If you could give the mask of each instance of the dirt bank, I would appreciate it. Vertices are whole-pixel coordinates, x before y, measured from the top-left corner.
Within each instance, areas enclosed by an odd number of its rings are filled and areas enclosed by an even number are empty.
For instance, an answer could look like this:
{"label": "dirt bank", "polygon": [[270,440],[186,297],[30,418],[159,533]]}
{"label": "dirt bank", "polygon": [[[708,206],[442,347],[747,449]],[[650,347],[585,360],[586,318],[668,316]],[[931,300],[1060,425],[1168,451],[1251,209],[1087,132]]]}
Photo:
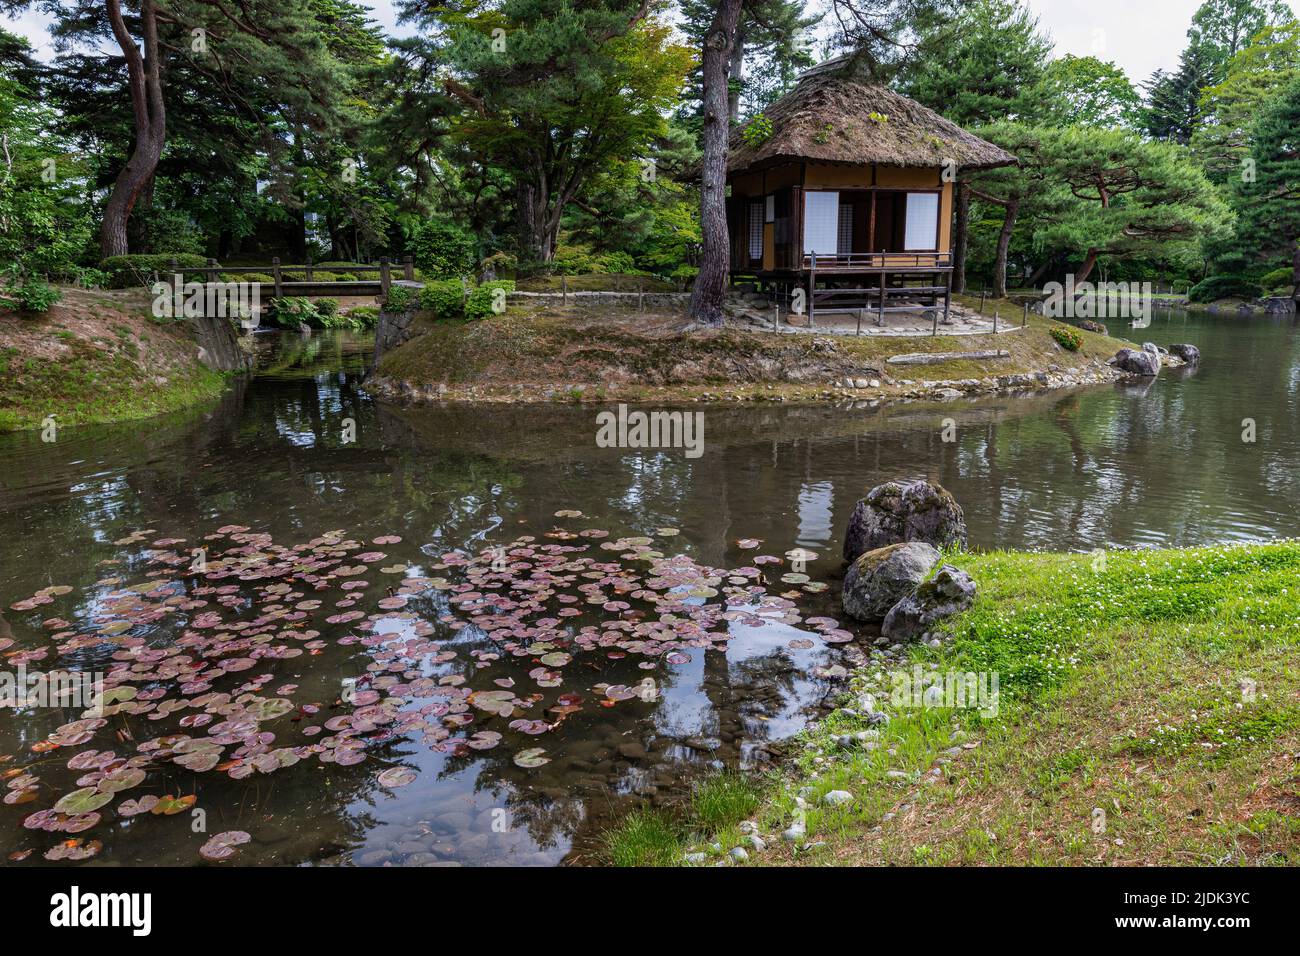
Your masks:
{"label": "dirt bank", "polygon": [[138,291],[108,292],[64,289],[63,299],[43,315],[0,310],[0,431],[39,427],[52,414],[58,426],[137,419],[216,399],[225,387],[226,377],[200,363],[197,332],[190,321],[155,320],[149,314],[150,297]]}
{"label": "dirt bank", "polygon": [[[814,401],[845,398],[950,398],[996,391],[1060,387],[1116,380],[1120,375],[1103,363],[1128,342],[1084,331],[1078,352],[1066,351],[1048,333],[1056,323],[1031,315],[1026,326],[986,336],[916,335],[866,336],[763,332],[747,326],[703,330],[691,327],[683,316],[617,306],[574,303],[565,308],[551,304],[514,304],[502,315],[476,322],[437,321],[418,313],[403,331],[411,338],[385,353],[366,386],[380,398],[406,403],[432,401],[527,402],[590,401],[662,402],[675,400]],[[932,364],[892,364],[889,359],[916,353],[951,353],[977,351],[1005,352],[996,358],[942,358]]]}

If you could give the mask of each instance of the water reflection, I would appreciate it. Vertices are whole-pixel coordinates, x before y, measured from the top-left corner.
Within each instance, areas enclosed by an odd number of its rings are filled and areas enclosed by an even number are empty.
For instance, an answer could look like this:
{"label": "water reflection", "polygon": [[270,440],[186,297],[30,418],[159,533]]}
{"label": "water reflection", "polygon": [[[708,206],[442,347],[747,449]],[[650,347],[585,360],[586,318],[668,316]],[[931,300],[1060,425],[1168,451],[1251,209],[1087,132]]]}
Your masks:
{"label": "water reflection", "polygon": [[[233,387],[214,410],[116,427],[64,429],[53,446],[30,434],[0,436],[0,606],[56,583],[86,590],[123,551],[111,543],[138,527],[193,541],[222,523],[239,522],[291,543],[337,528],[359,539],[401,533],[417,561],[460,547],[475,549],[551,528],[557,509],[579,509],[617,536],[678,527],[677,547],[703,565],[737,568],[750,560],[736,539],[759,538],[767,554],[807,547],[813,580],[835,580],[844,521],[863,490],[900,474],[927,476],[944,483],[964,505],[975,547],[1086,550],[1096,547],[1178,545],[1295,535],[1300,433],[1297,339],[1293,321],[1162,315],[1145,334],[1161,344],[1190,340],[1202,348],[1203,366],[1141,385],[943,405],[708,408],[705,455],[597,448],[594,408],[494,406],[405,409],[378,405],[358,388],[368,343],[345,336],[259,336],[263,374]],[[789,647],[789,636],[772,626],[736,635],[725,653],[697,654],[684,666],[661,671],[661,701],[572,717],[555,760],[538,775],[513,766],[507,751],[451,756],[395,739],[383,757],[420,769],[420,783],[393,793],[376,787],[370,771],[333,770],[326,786],[311,774],[281,773],[274,782],[204,781],[205,800],[258,827],[250,861],[402,863],[552,863],[588,855],[605,817],[626,795],[663,800],[681,783],[681,767],[763,761],[771,743],[794,731],[829,684],[815,672],[827,660]],[[104,857],[124,861],[191,863],[195,841],[187,828],[124,822]],[[28,746],[73,715],[0,713],[0,754]],[[23,843],[23,807],[1,806],[0,843]],[[318,679],[322,696],[343,669],[365,667],[352,653],[334,656]],[[0,632],[28,645],[40,639],[9,611]],[[590,680],[637,680],[637,672],[613,661]],[[808,612],[834,611],[833,589],[801,602]],[[943,442],[942,420],[956,420],[956,441]],[[1255,442],[1242,441],[1247,420],[1254,422]]]}

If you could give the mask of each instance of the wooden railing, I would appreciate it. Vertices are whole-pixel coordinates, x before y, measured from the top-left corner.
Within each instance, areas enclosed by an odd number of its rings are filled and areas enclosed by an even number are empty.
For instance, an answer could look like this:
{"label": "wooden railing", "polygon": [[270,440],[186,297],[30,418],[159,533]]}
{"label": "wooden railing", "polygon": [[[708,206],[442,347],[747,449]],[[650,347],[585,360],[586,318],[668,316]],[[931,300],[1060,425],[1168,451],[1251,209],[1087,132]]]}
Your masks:
{"label": "wooden railing", "polygon": [[803,255],[803,268],[816,271],[863,271],[916,269],[921,270],[950,270],[953,266],[952,254],[944,252],[878,252],[856,253],[819,253],[814,251]]}
{"label": "wooden railing", "polygon": [[[261,273],[271,275],[275,296],[280,297],[286,289],[296,291],[306,285],[338,285],[349,291],[359,291],[356,286],[372,287],[377,285],[380,293],[386,296],[394,279],[394,271],[400,268],[400,280],[415,281],[413,258],[407,255],[399,264],[387,257],[382,257],[376,265],[357,264],[320,266],[309,262],[302,265],[284,265],[278,257],[273,257],[269,265],[222,266],[210,257],[204,267],[181,267],[174,258],[169,264],[171,276],[197,273],[206,276],[205,281],[212,282],[224,281],[225,274]],[[349,273],[378,273],[379,279],[346,280],[347,282],[318,282],[313,279],[313,272],[324,272],[332,274]],[[303,275],[303,280],[289,280],[284,278],[286,273]]]}

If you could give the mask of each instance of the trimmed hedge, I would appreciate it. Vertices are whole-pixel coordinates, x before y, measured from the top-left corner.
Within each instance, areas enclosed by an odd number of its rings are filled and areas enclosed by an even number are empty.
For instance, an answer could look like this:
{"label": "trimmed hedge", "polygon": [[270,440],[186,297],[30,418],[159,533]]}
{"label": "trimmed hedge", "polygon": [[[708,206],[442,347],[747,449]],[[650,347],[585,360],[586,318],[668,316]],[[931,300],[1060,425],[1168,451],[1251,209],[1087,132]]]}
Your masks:
{"label": "trimmed hedge", "polygon": [[460,280],[451,279],[430,282],[420,291],[420,304],[422,308],[433,311],[438,318],[445,319],[459,318],[463,315],[465,300],[464,288]]}
{"label": "trimmed hedge", "polygon": [[1260,285],[1243,275],[1215,275],[1207,278],[1189,289],[1188,300],[1195,303],[1207,303],[1227,298],[1256,299],[1263,293]]}
{"label": "trimmed hedge", "polygon": [[[106,274],[108,287],[113,288],[129,288],[140,284],[142,276],[147,282],[150,275],[155,272],[165,275],[170,273],[172,259],[183,273],[185,269],[203,267],[207,265],[206,257],[192,254],[130,254],[108,257],[100,263],[99,268]],[[206,273],[185,273],[185,281],[205,281]]]}
{"label": "trimmed hedge", "polygon": [[498,312],[493,303],[499,300],[504,302],[504,297],[496,294],[498,289],[508,293],[515,291],[515,284],[513,280],[497,280],[479,286],[472,291],[466,300],[464,309],[465,317],[474,320],[486,318]]}

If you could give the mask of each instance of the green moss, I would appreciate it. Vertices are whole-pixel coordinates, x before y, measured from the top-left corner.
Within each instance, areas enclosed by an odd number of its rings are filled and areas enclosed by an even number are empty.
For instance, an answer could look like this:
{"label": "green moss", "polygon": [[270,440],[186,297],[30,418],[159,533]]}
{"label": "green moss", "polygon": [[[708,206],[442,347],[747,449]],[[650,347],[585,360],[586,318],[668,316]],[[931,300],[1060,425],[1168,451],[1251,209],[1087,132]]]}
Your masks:
{"label": "green moss", "polygon": [[225,387],[225,376],[200,365],[170,376],[165,385],[154,382],[155,373],[142,369],[133,358],[139,349],[131,342],[114,349],[101,349],[81,340],[71,341],[71,354],[48,359],[29,356],[16,368],[10,368],[17,350],[8,350],[4,361],[9,374],[0,377],[0,430],[8,431],[40,427],[46,416],[53,415],[59,426],[141,419],[217,399]]}

